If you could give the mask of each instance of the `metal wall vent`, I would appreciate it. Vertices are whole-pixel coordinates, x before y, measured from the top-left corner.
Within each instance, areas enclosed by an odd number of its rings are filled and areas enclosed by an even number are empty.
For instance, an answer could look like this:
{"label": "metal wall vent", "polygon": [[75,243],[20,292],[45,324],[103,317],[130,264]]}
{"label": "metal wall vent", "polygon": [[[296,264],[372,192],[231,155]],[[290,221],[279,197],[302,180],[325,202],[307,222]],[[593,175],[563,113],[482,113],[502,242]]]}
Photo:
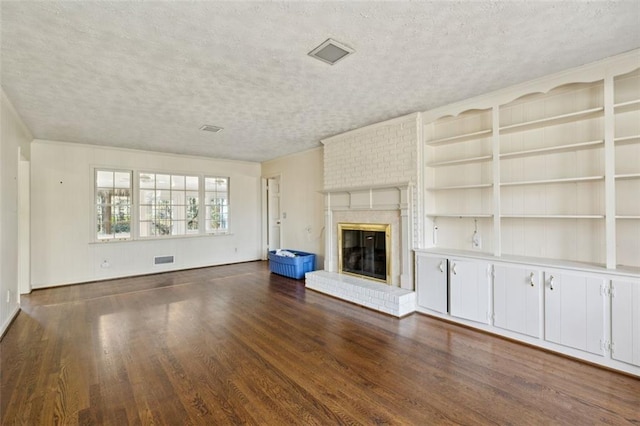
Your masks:
{"label": "metal wall vent", "polygon": [[200,129],[200,130],[207,131],[215,133],[219,132],[223,130],[223,128],[217,126],[211,125],[203,125]]}
{"label": "metal wall vent", "polygon": [[174,262],[174,256],[172,255],[168,256],[158,256],[154,257],[154,265],[175,263]]}
{"label": "metal wall vent", "polygon": [[311,51],[308,55],[328,64],[333,65],[347,56],[355,52],[354,50],[332,39],[327,39],[327,40]]}

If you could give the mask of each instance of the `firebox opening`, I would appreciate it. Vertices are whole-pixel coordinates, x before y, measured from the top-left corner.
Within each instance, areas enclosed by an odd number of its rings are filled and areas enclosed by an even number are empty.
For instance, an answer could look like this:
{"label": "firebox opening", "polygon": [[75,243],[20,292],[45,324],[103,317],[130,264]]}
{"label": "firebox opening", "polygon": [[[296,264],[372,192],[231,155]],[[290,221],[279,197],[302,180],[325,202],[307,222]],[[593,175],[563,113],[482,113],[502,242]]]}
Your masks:
{"label": "firebox opening", "polygon": [[390,265],[389,261],[391,248],[390,241],[390,225],[384,224],[366,224],[338,223],[338,240],[339,272],[367,277],[382,282],[389,283],[390,271]]}

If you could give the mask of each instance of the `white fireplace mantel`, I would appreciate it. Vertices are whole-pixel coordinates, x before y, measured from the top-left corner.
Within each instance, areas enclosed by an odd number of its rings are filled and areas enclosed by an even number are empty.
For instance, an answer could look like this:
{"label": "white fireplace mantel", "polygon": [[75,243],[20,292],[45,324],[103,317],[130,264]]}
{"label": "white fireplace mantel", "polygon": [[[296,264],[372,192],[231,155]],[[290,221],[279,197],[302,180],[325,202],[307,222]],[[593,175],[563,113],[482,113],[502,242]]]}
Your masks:
{"label": "white fireplace mantel", "polygon": [[412,199],[413,190],[411,182],[395,184],[365,187],[341,188],[325,190],[325,226],[326,231],[324,271],[333,272],[338,272],[338,254],[337,223],[342,222],[367,223],[385,223],[391,225],[392,240],[391,279],[390,285],[409,290],[414,290],[411,253],[413,248],[412,235],[413,218]]}

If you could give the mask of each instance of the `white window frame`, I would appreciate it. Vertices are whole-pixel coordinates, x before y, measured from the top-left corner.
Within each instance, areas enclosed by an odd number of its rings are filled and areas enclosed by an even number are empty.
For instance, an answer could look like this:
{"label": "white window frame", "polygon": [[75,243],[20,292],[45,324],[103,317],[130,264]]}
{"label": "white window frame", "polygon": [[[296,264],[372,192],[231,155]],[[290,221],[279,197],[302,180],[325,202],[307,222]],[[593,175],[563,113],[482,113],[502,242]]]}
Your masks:
{"label": "white window frame", "polygon": [[[134,239],[135,231],[135,224],[134,215],[136,207],[135,203],[134,176],[132,170],[110,167],[96,167],[98,166],[92,168],[93,181],[92,214],[92,218],[91,222],[92,226],[92,234],[93,241],[97,242],[130,241]],[[116,237],[116,233],[113,233],[113,238],[100,238],[98,235],[98,230],[99,222],[97,209],[98,205],[97,199],[98,195],[98,173],[101,172],[120,173],[129,173],[129,189],[130,193],[129,200],[129,237]],[[115,183],[114,181],[112,189],[116,189]]]}
{"label": "white window frame", "polygon": [[[211,174],[166,171],[131,169],[116,167],[91,165],[91,172],[93,189],[90,209],[92,213],[91,226],[91,242],[100,244],[107,243],[185,238],[212,236],[222,236],[231,234],[231,192],[230,188],[231,177]],[[182,176],[198,177],[198,228],[196,232],[176,234],[140,236],[140,215],[141,211],[140,188],[140,175],[146,173],[157,175]],[[98,171],[117,172],[130,174],[130,206],[129,236],[125,238],[98,238],[98,214],[97,207]],[[226,229],[217,229],[208,231],[206,228],[207,220],[206,216],[207,212],[206,197],[207,193],[212,191],[206,191],[206,179],[225,179],[227,184],[226,195],[227,204]],[[185,212],[185,227],[188,220]]]}
{"label": "white window frame", "polygon": [[[136,174],[138,200],[136,212],[137,230],[136,236],[141,240],[156,239],[181,238],[201,235],[202,229],[200,214],[202,196],[203,178],[201,174],[188,173],[149,171],[138,171]],[[156,214],[163,209],[158,210],[158,204],[155,198],[158,191],[168,191],[168,196],[166,200],[168,203],[165,207],[170,217],[163,218],[163,224],[168,221],[169,227],[169,233],[165,234],[150,233],[147,235],[141,235],[146,223],[154,223],[157,228],[159,223],[142,217],[142,211],[144,207],[149,207]],[[187,201],[189,192],[197,192],[198,224],[198,228],[193,232],[189,232],[188,206]],[[197,178],[198,182],[197,189],[189,190],[184,186],[180,189],[173,189],[174,178],[186,180],[188,178]],[[182,212],[178,211],[177,214],[183,216],[183,220],[174,218],[175,208],[173,195],[184,193],[182,202],[185,203],[176,205],[185,209]],[[144,174],[153,175],[155,184],[153,189],[140,187],[141,178]],[[155,191],[153,204],[145,203],[142,196],[142,191]],[[157,183],[157,176],[168,176],[169,180],[168,184],[168,188],[158,188]],[[173,234],[173,226],[181,222],[184,224],[184,232]]]}
{"label": "white window frame", "polygon": [[[230,233],[231,204],[230,195],[230,190],[231,180],[229,176],[219,176],[205,175],[202,182],[203,194],[202,200],[203,200],[202,206],[204,209],[204,219],[202,224],[207,235],[226,235]],[[206,179],[222,179],[226,180],[226,189],[225,193],[226,205],[222,206],[226,209],[226,227],[222,229],[213,229],[209,230],[207,226],[210,219],[210,215],[209,208],[211,207],[208,202],[207,194],[215,191],[206,191]]]}

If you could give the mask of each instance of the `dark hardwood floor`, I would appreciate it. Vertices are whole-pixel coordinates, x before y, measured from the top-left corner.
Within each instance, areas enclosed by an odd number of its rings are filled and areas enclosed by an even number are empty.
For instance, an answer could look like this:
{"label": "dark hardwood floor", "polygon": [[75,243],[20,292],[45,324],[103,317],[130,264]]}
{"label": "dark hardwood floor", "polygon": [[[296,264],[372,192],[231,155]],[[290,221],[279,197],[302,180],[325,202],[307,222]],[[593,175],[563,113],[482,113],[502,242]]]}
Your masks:
{"label": "dark hardwood floor", "polygon": [[35,291],[22,299],[23,310],[0,343],[0,404],[2,424],[80,424],[121,425],[134,424],[187,425],[264,424],[269,425],[310,424],[495,424],[540,425],[640,424],[640,379],[615,373],[417,314],[399,320],[304,289],[304,282],[270,274],[266,262],[253,262]]}

